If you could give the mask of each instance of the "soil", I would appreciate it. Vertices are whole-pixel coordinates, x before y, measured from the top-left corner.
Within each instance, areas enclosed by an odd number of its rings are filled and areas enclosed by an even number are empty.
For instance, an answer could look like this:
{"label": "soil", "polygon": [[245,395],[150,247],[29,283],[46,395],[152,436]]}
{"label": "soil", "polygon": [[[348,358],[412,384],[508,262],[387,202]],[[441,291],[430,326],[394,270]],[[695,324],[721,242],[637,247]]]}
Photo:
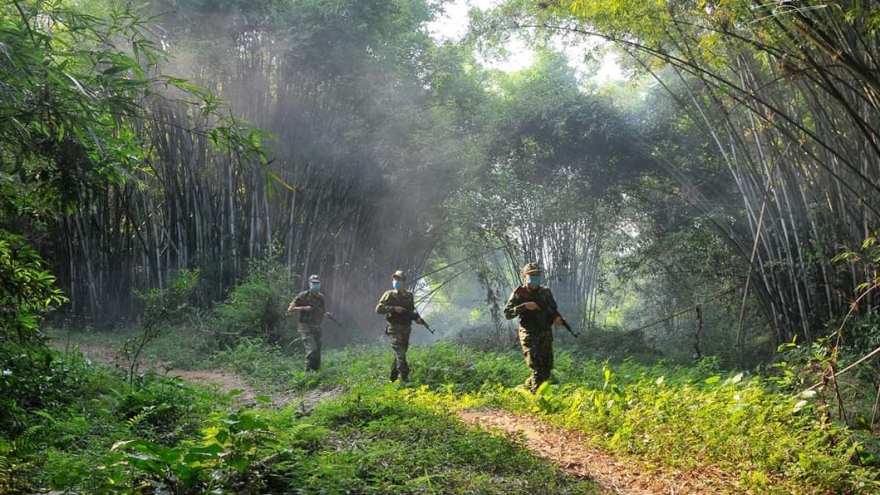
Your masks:
{"label": "soil", "polygon": [[[299,392],[292,390],[273,393],[262,393],[247,383],[240,377],[228,371],[214,369],[204,370],[186,370],[169,367],[164,361],[148,360],[142,358],[139,364],[139,371],[150,371],[171,377],[178,377],[185,380],[213,387],[224,393],[229,393],[235,390],[243,391],[235,397],[242,405],[251,406],[263,406],[257,397],[267,397],[269,401],[265,407],[281,408],[293,401],[299,401],[300,408],[303,414],[309,413],[321,402],[335,397],[342,393],[343,389],[339,387],[328,390],[312,390],[305,392]],[[100,363],[125,370],[128,368],[128,362],[118,351],[109,346],[97,344],[79,344],[79,351],[86,357]]]}
{"label": "soil", "polygon": [[533,418],[520,416],[501,410],[466,410],[458,413],[459,418],[465,423],[522,440],[526,447],[536,455],[552,461],[570,476],[594,481],[602,494],[635,495],[711,495],[735,492],[742,493],[742,488],[737,486],[736,480],[720,472],[708,472],[704,469],[688,471],[652,470],[618,459],[606,450],[591,447],[589,438],[576,432],[554,427]]}

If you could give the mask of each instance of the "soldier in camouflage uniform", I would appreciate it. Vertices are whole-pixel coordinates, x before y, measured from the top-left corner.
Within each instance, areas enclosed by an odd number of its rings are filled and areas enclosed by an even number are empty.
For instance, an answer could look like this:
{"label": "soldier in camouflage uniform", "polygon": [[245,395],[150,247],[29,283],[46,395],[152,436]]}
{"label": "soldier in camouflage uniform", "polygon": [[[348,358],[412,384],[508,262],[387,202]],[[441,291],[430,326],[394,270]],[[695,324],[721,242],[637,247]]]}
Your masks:
{"label": "soldier in camouflage uniform", "polygon": [[325,297],[320,293],[321,281],[319,275],[311,275],[309,279],[309,290],[297,294],[293,302],[288,307],[288,313],[299,313],[299,330],[305,350],[305,371],[316,371],[320,368],[321,356],[321,339],[322,329],[321,325],[324,317],[330,315],[325,309]]}
{"label": "soldier in camouflage uniform", "polygon": [[389,378],[393,383],[399,376],[404,383],[408,383],[409,368],[406,358],[413,321],[419,324],[425,324],[415,309],[414,295],[406,290],[405,285],[406,278],[402,270],[398,270],[393,273],[392,281],[393,289],[385,292],[381,297],[376,307],[376,313],[386,315],[386,332],[395,355]]}
{"label": "soldier in camouflage uniform", "polygon": [[552,325],[562,324],[562,319],[557,309],[557,305],[553,295],[549,289],[540,285],[542,272],[537,263],[532,262],[525,265],[523,275],[524,286],[520,286],[511,294],[504,308],[504,314],[507,319],[520,318],[519,336],[526,362],[532,372],[526,383],[531,391],[535,392],[539,386],[550,378],[553,362],[553,340]]}

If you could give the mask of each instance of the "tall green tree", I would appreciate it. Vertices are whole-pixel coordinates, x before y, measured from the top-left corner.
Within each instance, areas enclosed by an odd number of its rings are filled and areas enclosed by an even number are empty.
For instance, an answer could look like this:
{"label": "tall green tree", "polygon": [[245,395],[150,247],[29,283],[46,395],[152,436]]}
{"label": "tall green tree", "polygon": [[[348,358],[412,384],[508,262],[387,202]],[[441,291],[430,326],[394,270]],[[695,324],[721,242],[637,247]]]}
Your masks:
{"label": "tall green tree", "polygon": [[489,247],[498,247],[506,262],[500,267],[493,256],[475,257],[484,263],[475,267],[496,292],[507,293],[519,282],[519,271],[524,262],[531,260],[544,264],[546,277],[557,291],[557,298],[572,322],[594,324],[601,279],[599,265],[623,219],[618,213],[628,191],[637,186],[646,166],[646,158],[630,144],[633,130],[607,98],[583,92],[573,70],[561,54],[545,51],[539,53],[533,66],[510,75],[495,74],[496,89],[486,111],[495,116],[495,120],[487,130],[487,160],[475,173],[477,179],[458,193],[448,204],[460,228],[458,232],[465,243],[472,245],[470,251],[477,254]]}

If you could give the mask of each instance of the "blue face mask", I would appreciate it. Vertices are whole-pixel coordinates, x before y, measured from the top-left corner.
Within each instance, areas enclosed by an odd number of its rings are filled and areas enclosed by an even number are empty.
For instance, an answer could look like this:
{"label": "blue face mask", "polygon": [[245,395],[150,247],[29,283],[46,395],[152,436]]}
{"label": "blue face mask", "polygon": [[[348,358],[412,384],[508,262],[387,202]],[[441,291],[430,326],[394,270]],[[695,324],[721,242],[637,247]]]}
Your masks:
{"label": "blue face mask", "polygon": [[393,280],[393,288],[398,290],[402,288],[403,286],[403,282],[400,280]]}
{"label": "blue face mask", "polygon": [[317,292],[318,290],[319,292],[321,288],[321,284],[319,283],[311,283],[310,285],[310,289]]}
{"label": "blue face mask", "polygon": [[541,281],[542,281],[540,276],[528,276],[528,284],[531,285],[540,285]]}

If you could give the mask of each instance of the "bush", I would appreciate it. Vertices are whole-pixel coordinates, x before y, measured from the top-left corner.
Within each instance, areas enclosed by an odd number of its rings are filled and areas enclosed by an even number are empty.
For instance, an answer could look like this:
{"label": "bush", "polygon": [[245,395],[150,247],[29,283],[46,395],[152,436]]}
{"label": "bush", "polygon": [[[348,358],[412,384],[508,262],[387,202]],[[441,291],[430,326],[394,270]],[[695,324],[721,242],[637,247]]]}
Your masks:
{"label": "bush", "polygon": [[285,384],[290,375],[295,362],[291,358],[282,355],[277,345],[266,344],[257,338],[242,337],[235,347],[217,352],[214,361],[218,365],[228,367],[236,373],[257,381],[264,385],[273,387]]}
{"label": "bush", "polygon": [[38,326],[38,315],[48,311],[54,306],[64,303],[68,300],[55,285],[55,277],[49,272],[43,269],[43,260],[35,250],[31,248],[23,238],[0,229],[0,342],[10,340],[23,345],[39,341],[41,335]]}
{"label": "bush", "polygon": [[226,301],[215,306],[216,327],[216,339],[219,344],[232,348],[241,336],[256,337],[271,343],[282,343],[284,332],[286,309],[290,298],[295,291],[294,276],[289,267],[283,265],[277,254],[271,254],[263,258],[250,260],[245,280],[231,291]]}

